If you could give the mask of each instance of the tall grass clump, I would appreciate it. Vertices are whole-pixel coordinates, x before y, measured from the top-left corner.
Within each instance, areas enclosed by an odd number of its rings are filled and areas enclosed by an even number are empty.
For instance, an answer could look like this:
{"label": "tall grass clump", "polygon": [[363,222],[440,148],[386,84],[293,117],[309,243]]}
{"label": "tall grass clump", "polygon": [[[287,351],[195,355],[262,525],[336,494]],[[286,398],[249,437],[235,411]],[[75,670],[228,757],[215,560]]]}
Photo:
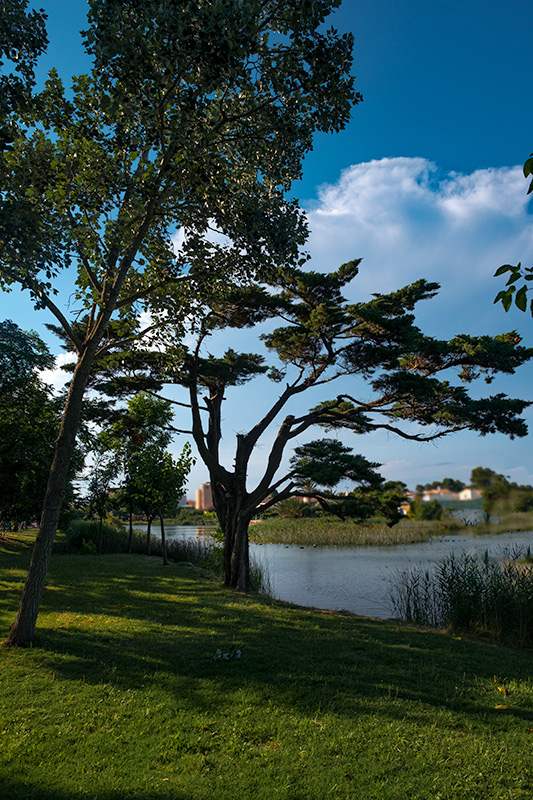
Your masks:
{"label": "tall grass clump", "polygon": [[249,530],[250,540],[254,542],[326,546],[389,546],[422,542],[436,536],[458,532],[464,528],[459,520],[430,521],[402,520],[395,526],[389,527],[385,524],[360,524],[350,521],[343,521],[335,517],[293,519],[272,517],[260,521],[251,525]]}
{"label": "tall grass clump", "polygon": [[403,620],[457,631],[491,635],[500,639],[508,639],[523,645],[530,643],[533,639],[533,570],[527,565],[516,561],[496,562],[489,560],[488,555],[481,557],[463,552],[459,555],[452,554],[438,563],[432,571],[414,567],[399,573],[391,588],[390,594],[397,615]]}

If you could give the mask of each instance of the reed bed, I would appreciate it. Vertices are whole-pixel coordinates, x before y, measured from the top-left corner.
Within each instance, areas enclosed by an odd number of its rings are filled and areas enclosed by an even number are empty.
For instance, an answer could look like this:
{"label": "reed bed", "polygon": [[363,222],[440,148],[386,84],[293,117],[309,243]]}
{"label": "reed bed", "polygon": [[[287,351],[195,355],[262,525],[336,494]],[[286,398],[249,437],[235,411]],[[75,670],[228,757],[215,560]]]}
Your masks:
{"label": "reed bed", "polygon": [[[533,637],[533,570],[530,565],[514,560],[501,562],[489,559],[488,555],[481,557],[464,552],[459,555],[452,554],[435,565],[433,571],[413,566],[399,572],[390,592],[396,614],[405,621],[461,632],[481,634],[512,641],[521,645],[531,644]],[[515,549],[511,554],[515,559],[522,554]]]}
{"label": "reed bed", "polygon": [[[383,524],[372,524],[359,525],[352,522],[325,518],[295,519],[269,518],[250,525],[249,533],[251,542],[325,546],[329,545],[344,546],[388,546],[423,542],[435,536],[456,533],[466,529],[459,520],[430,521],[403,520],[391,528]],[[472,528],[468,527],[468,532],[472,533]]]}
{"label": "reed bed", "polygon": [[533,514],[529,512],[510,512],[500,514],[496,521],[488,523],[484,522],[480,522],[475,525],[468,525],[468,532],[477,535],[496,534],[508,532],[517,532],[533,530]]}

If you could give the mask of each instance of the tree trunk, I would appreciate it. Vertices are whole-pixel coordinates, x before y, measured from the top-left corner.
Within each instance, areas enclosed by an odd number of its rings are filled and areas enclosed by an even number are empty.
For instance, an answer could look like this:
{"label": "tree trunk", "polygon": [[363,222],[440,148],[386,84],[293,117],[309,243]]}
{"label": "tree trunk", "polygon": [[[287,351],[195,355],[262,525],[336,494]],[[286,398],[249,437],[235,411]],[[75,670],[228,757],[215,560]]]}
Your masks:
{"label": "tree trunk", "polygon": [[98,549],[97,551],[99,555],[102,555],[103,533],[103,517],[99,516],[99,532]]}
{"label": "tree trunk", "polygon": [[150,556],[151,552],[151,531],[152,517],[150,516],[146,519],[148,520],[147,533],[147,549],[146,553],[149,557]]}
{"label": "tree trunk", "polygon": [[249,519],[243,517],[239,510],[227,516],[225,524],[220,523],[224,534],[224,569],[225,585],[241,591],[249,591],[251,587],[249,559],[249,544],[248,535]]}
{"label": "tree trunk", "polygon": [[31,560],[17,615],[6,643],[11,646],[29,646],[33,638],[41,599],[45,584],[48,567],[67,484],[68,472],[74,448],[80,420],[83,397],[94,355],[86,350],[74,372],[69,391],[57,440],[42,511],[40,526],[33,549]]}
{"label": "tree trunk", "polygon": [[236,470],[230,483],[227,479],[224,485],[211,474],[211,484],[213,496],[213,502],[224,537],[224,581],[226,586],[241,591],[248,591],[251,587],[250,577],[249,556],[248,529],[251,517],[249,511],[244,511],[249,505],[248,497],[245,487],[245,468]]}
{"label": "tree trunk", "polygon": [[166,547],[165,529],[164,524],[163,516],[161,513],[159,516],[161,528],[162,553],[163,561],[163,565],[168,565],[168,561]]}
{"label": "tree trunk", "polygon": [[133,531],[133,511],[130,505],[129,514],[129,529],[128,550],[128,554],[132,554]]}

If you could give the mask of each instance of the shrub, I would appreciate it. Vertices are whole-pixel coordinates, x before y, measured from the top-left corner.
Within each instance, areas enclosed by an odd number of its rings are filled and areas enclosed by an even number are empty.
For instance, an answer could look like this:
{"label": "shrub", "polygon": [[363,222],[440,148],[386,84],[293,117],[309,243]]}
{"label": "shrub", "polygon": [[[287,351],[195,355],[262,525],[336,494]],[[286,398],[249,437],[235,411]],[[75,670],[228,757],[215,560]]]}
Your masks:
{"label": "shrub", "polygon": [[[78,552],[93,553],[98,551],[100,536],[100,524],[98,520],[90,520],[74,519],[69,523],[63,545],[68,552]],[[115,520],[111,523],[105,521],[102,526],[102,553],[109,553],[125,552],[127,548],[127,532],[122,524]]]}
{"label": "shrub", "polygon": [[442,520],[444,513],[444,507],[436,500],[432,500],[427,502],[421,502],[417,501],[411,502],[408,515],[410,518],[424,521],[435,520]]}

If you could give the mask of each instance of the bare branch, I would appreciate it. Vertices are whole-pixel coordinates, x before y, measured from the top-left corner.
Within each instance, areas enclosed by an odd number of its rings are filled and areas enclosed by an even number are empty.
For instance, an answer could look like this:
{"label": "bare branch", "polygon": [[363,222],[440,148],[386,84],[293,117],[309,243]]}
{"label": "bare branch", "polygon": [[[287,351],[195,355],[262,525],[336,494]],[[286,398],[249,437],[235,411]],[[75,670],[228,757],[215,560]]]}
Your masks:
{"label": "bare branch", "polygon": [[426,442],[441,438],[453,432],[468,430],[468,425],[456,425],[431,435],[413,434],[409,434],[402,430],[386,423],[379,423],[373,424],[369,423],[367,428],[374,430],[387,430],[405,439],[420,442]]}
{"label": "bare branch", "polygon": [[193,433],[192,430],[185,430],[179,429],[173,426],[168,426],[163,430],[167,430],[172,431],[176,433],[186,434],[187,435],[191,435],[192,437]]}

